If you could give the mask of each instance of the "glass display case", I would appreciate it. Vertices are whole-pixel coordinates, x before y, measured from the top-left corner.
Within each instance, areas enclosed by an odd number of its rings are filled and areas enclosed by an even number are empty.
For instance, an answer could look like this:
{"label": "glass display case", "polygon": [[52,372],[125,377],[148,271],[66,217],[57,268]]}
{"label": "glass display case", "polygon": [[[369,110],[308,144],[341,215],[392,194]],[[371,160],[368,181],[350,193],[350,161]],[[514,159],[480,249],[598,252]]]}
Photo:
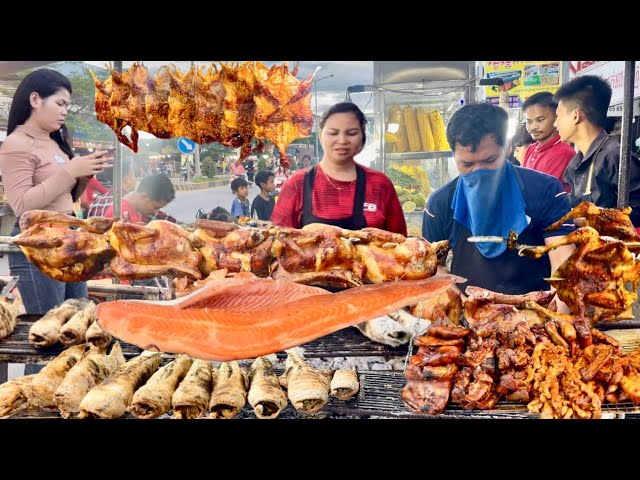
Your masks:
{"label": "glass display case", "polygon": [[[455,111],[467,102],[472,101],[473,91],[473,62],[457,62],[455,74],[449,73],[452,79],[427,80],[423,77],[433,78],[433,71],[437,70],[437,65],[432,62],[424,62],[428,65],[412,64],[414,70],[422,71],[422,81],[410,81],[403,83],[387,83],[375,85],[376,101],[376,138],[379,142],[381,168],[393,182],[405,213],[409,235],[421,237],[422,213],[431,193],[458,175],[453,158],[453,154],[446,139],[446,125]],[[380,81],[407,80],[417,80],[410,77],[416,73],[402,74],[402,69],[408,67],[399,63],[394,73],[393,65],[374,68],[374,74]]]}
{"label": "glass display case", "polygon": [[431,95],[427,92],[413,94],[384,90],[382,94],[384,106],[384,132],[382,136],[382,146],[384,171],[394,184],[404,211],[410,236],[421,236],[422,211],[431,192],[445,184],[457,174],[451,150],[447,142],[445,133],[446,123],[450,117],[464,101],[458,92],[452,92],[440,95]]}

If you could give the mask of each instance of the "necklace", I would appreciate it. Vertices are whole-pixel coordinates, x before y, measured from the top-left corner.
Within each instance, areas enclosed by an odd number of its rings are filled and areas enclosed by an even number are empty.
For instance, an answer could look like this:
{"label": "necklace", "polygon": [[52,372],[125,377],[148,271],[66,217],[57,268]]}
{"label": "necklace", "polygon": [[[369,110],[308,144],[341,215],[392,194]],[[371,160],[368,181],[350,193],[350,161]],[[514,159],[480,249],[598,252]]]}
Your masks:
{"label": "necklace", "polygon": [[333,183],[330,176],[323,171],[323,174],[327,180],[336,190],[341,191],[345,190],[347,188],[352,184],[354,180],[350,181],[349,180],[349,185],[344,187],[339,187]]}

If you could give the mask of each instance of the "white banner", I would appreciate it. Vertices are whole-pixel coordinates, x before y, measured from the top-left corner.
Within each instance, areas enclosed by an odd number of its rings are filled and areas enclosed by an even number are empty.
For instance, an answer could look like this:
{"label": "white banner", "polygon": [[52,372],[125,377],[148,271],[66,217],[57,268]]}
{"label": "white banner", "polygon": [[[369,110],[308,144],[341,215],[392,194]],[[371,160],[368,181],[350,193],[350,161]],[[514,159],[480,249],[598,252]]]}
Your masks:
{"label": "white banner", "polygon": [[[585,67],[581,68],[574,74],[574,68],[570,69],[570,76],[593,75],[600,76],[608,80],[612,88],[612,98],[610,103],[609,112],[610,116],[622,116],[622,105],[624,98],[624,61],[597,61]],[[634,90],[634,99],[640,98],[640,63],[636,62]],[[571,61],[572,67],[587,62]],[[634,102],[634,115],[637,115],[636,111],[638,102]]]}

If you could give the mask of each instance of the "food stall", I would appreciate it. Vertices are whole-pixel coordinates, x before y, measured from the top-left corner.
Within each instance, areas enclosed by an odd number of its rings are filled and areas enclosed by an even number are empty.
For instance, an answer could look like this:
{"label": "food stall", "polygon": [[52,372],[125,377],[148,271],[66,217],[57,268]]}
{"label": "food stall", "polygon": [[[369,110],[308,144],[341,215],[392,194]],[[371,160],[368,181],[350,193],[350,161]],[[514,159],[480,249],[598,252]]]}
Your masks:
{"label": "food stall", "polygon": [[[448,250],[448,242],[429,242],[380,231],[347,231],[328,226],[307,231],[278,228],[248,230],[234,225],[201,222],[194,230],[163,222],[145,226],[101,221],[96,224],[63,215],[26,212],[22,249],[48,276],[77,275],[76,281],[86,280],[108,264],[115,275],[125,279],[148,278],[149,272],[167,272],[186,281],[173,287],[173,303],[108,302],[97,307],[72,305],[61,320],[62,305],[41,318],[23,317],[19,323],[5,313],[6,335],[0,342],[0,362],[22,361],[48,364],[40,374],[14,386],[12,401],[4,404],[7,389],[0,390],[0,409],[14,416],[59,416],[53,400],[90,353],[102,364],[113,363],[81,398],[83,403],[95,391],[114,387],[113,375],[121,380],[135,372],[136,381],[128,383],[128,403],[156,386],[165,398],[202,366],[209,366],[201,379],[211,397],[232,389],[224,381],[233,378],[237,418],[274,418],[270,407],[255,401],[254,384],[277,393],[281,418],[375,418],[537,418],[550,412],[533,410],[528,401],[551,408],[542,387],[532,382],[534,375],[551,383],[559,376],[550,358],[562,358],[563,368],[584,369],[594,383],[559,399],[569,406],[553,415],[573,415],[572,402],[586,418],[640,416],[640,397],[626,398],[620,394],[621,377],[627,379],[623,391],[637,383],[640,339],[636,320],[608,323],[619,310],[601,313],[593,333],[580,331],[581,339],[593,340],[595,346],[578,344],[575,330],[563,319],[547,322],[545,309],[554,292],[534,292],[521,296],[508,296],[482,290],[475,299],[481,308],[496,309],[498,320],[488,324],[470,308],[463,311],[462,299],[449,289],[456,278],[434,277],[437,263]],[[385,112],[381,141],[385,169],[391,172],[408,215],[452,175],[452,154],[442,142],[442,130],[453,110],[472,98],[472,80],[460,78],[450,92],[407,88],[384,90],[396,80],[403,86],[407,77],[382,76],[378,112]],[[413,328],[404,344],[393,346],[371,341],[349,326],[354,325],[362,332],[381,310],[390,317],[411,305]],[[638,283],[640,273],[627,266],[635,260],[628,255],[610,259],[612,280],[600,279],[606,290],[626,279]],[[88,333],[91,327],[103,328],[120,340],[108,343],[112,353],[95,352]],[[151,418],[139,402],[139,410],[124,407],[108,417],[80,406],[80,410],[102,418]],[[305,286],[308,273],[328,286],[339,280],[353,287],[334,294]],[[76,245],[79,237],[98,246],[94,258],[80,258],[64,245]],[[84,331],[75,345],[59,345],[70,323],[84,323]],[[332,387],[339,371],[357,384],[348,397]],[[294,398],[293,391],[302,383],[312,383],[323,399]],[[47,328],[47,344],[39,343],[44,319],[57,321],[57,329]],[[210,409],[209,418],[231,417],[226,405]],[[47,270],[49,260],[55,257],[53,249],[69,262]],[[616,374],[596,376],[609,360],[618,369]],[[593,390],[607,388],[607,401],[600,405]],[[40,241],[46,234],[59,236],[62,246]],[[290,290],[282,293],[271,279],[281,278]],[[302,364],[290,347],[302,348],[307,364]],[[437,298],[422,299],[438,281]],[[510,397],[496,387],[500,386],[510,394],[526,391],[527,397]],[[173,407],[157,415],[164,419],[177,412]],[[250,245],[237,240],[247,233],[254,240]],[[429,129],[416,136],[413,122]],[[72,227],[52,232],[45,224]],[[529,382],[507,384],[510,375]],[[241,301],[240,307],[226,304],[228,297]],[[472,368],[475,379],[471,384],[464,374]],[[590,261],[587,256],[576,259],[582,267]],[[313,258],[311,270],[299,260]],[[177,351],[191,354],[197,367]],[[428,330],[417,331],[420,317]],[[48,387],[44,395],[31,385]],[[235,342],[223,337],[231,330]],[[274,366],[265,364],[268,351]],[[258,310],[248,302],[263,302]],[[222,289],[206,288],[207,281]],[[253,342],[246,339],[260,329]],[[585,400],[583,389],[588,389],[591,396]],[[446,98],[440,104],[430,96]],[[572,355],[580,367],[569,362]]]}
{"label": "food stall", "polygon": [[475,61],[453,61],[449,62],[435,61],[412,62],[404,61],[374,61],[375,133],[383,170],[393,182],[404,210],[410,235],[421,235],[422,212],[430,193],[457,176],[453,155],[445,137],[445,131],[448,120],[459,107],[475,100]]}

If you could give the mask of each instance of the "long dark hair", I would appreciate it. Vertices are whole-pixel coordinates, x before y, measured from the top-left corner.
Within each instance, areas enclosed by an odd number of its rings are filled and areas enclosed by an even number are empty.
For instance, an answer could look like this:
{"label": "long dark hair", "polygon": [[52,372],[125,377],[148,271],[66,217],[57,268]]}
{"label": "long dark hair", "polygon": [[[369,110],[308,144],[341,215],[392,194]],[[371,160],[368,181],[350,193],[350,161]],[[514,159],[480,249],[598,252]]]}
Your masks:
{"label": "long dark hair", "polygon": [[[56,71],[49,69],[43,68],[34,71],[25,76],[15,91],[9,113],[7,131],[8,136],[19,126],[24,124],[30,117],[32,113],[32,108],[30,102],[30,95],[34,92],[38,93],[41,98],[45,99],[63,89],[67,90],[71,95],[72,91],[71,83],[67,77]],[[56,142],[64,153],[71,159],[74,155],[68,140],[67,126],[63,125],[60,130],[50,133],[50,137]]]}

